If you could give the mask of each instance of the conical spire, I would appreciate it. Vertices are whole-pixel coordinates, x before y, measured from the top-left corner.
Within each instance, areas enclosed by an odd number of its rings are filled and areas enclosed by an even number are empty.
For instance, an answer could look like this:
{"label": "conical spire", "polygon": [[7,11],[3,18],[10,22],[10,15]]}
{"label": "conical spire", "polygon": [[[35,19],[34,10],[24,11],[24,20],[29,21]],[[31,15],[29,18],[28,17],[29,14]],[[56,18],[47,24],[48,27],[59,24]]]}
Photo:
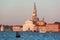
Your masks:
{"label": "conical spire", "polygon": [[33,13],[34,16],[37,16],[37,12],[35,0],[34,0],[34,4]]}
{"label": "conical spire", "polygon": [[36,4],[34,0],[34,10],[36,10]]}
{"label": "conical spire", "polygon": [[35,0],[34,0],[34,4],[32,16],[32,19],[35,23],[38,19],[37,18],[37,13],[36,4]]}

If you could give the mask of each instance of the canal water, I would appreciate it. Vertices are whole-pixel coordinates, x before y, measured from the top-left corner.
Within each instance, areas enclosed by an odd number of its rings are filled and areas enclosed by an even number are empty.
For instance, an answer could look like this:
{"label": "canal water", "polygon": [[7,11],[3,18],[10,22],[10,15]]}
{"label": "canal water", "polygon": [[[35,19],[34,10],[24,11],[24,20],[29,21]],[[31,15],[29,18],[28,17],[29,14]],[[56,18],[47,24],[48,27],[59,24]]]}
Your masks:
{"label": "canal water", "polygon": [[16,32],[0,32],[0,40],[60,40],[60,32],[56,33],[45,33],[33,32],[21,32],[19,33],[21,37],[20,38],[16,38]]}

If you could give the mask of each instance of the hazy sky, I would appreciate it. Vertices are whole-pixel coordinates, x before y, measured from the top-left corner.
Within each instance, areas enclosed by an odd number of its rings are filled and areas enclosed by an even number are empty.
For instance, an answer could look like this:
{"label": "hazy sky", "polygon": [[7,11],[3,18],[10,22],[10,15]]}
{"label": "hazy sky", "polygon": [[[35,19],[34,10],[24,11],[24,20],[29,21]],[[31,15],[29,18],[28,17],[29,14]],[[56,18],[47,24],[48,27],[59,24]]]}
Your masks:
{"label": "hazy sky", "polygon": [[[0,24],[6,24],[10,25],[14,24],[12,25],[18,24],[19,25],[23,25],[27,18],[28,19],[32,19],[31,16],[32,18],[32,13],[34,2],[34,0],[0,0]],[[37,14],[40,20],[44,17],[46,22],[48,23],[52,23],[56,21],[60,22],[60,0],[36,0]]]}

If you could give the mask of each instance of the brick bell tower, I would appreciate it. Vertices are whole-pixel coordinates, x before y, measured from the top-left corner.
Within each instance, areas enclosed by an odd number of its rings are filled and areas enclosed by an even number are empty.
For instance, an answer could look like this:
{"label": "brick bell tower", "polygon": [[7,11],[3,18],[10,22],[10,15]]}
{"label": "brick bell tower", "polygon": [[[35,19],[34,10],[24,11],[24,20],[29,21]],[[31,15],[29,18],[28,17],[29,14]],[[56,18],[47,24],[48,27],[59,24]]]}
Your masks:
{"label": "brick bell tower", "polygon": [[34,6],[32,14],[32,20],[35,25],[36,21],[38,21],[37,13],[36,4],[34,0]]}

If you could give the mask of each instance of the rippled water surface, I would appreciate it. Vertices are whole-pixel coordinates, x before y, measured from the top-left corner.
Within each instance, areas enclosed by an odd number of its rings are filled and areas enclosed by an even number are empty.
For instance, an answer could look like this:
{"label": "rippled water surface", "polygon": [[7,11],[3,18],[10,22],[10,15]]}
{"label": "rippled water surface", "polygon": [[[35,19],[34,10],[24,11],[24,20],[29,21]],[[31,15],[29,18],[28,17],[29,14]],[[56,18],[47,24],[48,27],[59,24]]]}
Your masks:
{"label": "rippled water surface", "polygon": [[20,38],[16,38],[16,32],[0,32],[0,40],[60,40],[60,32],[58,33],[44,33],[32,32],[20,32],[20,36],[22,36]]}

